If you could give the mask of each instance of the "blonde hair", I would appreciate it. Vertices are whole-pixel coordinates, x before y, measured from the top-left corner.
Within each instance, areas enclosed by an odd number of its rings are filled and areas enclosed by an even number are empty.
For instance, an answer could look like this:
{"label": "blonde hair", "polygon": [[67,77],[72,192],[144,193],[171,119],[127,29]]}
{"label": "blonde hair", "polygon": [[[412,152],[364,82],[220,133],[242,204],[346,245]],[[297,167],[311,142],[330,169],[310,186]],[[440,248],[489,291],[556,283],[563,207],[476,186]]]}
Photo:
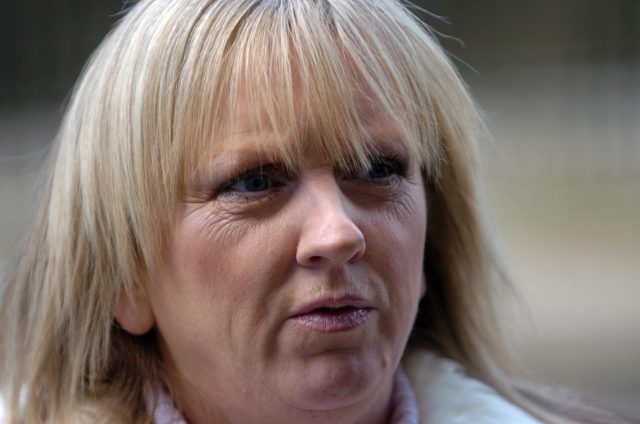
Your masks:
{"label": "blonde hair", "polygon": [[[301,160],[304,143],[316,143],[336,164],[366,164],[371,153],[354,102],[358,95],[376,102],[399,131],[403,142],[422,166],[429,200],[429,226],[424,267],[429,285],[409,345],[428,348],[462,363],[471,373],[534,415],[551,418],[514,388],[505,369],[493,302],[496,287],[505,281],[486,223],[477,185],[476,139],[482,131],[482,120],[456,72],[426,26],[401,2],[394,0],[142,0],[133,6],[92,56],[75,89],[57,138],[57,145],[38,217],[14,273],[8,278],[1,297],[0,384],[10,418],[25,422],[110,421],[150,422],[146,392],[171,383],[163,369],[154,331],[142,337],[131,336],[114,324],[111,306],[122,290],[131,297],[143,290],[142,283],[159,258],[171,225],[175,203],[216,136],[236,124],[229,113],[242,95],[264,115],[282,142],[277,153],[291,166]],[[301,106],[309,113],[303,129],[295,111]]]}

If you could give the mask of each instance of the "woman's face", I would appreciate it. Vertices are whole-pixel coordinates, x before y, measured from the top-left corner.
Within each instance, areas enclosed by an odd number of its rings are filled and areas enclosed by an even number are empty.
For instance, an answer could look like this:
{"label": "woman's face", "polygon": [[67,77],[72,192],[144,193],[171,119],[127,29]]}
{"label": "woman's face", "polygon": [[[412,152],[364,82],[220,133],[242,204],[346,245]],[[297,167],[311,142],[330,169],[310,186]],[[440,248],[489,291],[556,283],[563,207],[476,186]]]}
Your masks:
{"label": "woman's face", "polygon": [[[422,262],[426,228],[426,200],[419,166],[397,141],[397,133],[368,107],[360,111],[369,135],[379,152],[370,170],[344,170],[333,167],[318,150],[308,149],[302,166],[289,173],[282,164],[266,159],[254,146],[275,147],[274,135],[267,129],[240,128],[215,142],[211,161],[201,168],[197,180],[187,188],[185,199],[180,203],[163,263],[153,272],[149,298],[168,368],[178,377],[180,402],[187,418],[195,422],[232,417],[265,422],[282,414],[311,421],[354,411],[387,409],[395,369],[403,353],[424,289]],[[237,109],[237,122],[255,122],[252,112],[242,106]]]}

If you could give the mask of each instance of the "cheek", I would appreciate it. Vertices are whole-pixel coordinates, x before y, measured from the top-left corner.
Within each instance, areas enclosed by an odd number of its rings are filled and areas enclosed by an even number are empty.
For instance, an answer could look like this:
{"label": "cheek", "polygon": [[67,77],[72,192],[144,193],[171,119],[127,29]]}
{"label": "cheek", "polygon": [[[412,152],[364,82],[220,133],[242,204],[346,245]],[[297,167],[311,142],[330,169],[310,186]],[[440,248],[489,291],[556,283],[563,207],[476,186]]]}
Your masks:
{"label": "cheek", "polygon": [[277,262],[272,246],[282,232],[278,230],[277,225],[257,225],[250,221],[234,220],[218,216],[213,220],[206,213],[199,216],[189,216],[176,231],[171,254],[173,263],[172,269],[179,271],[178,279],[184,284],[190,286],[195,290],[210,294],[210,297],[225,301],[232,299],[252,299],[247,293],[258,288],[254,281],[258,276],[267,275]]}
{"label": "cheek", "polygon": [[410,229],[400,223],[396,225],[381,225],[376,228],[385,228],[377,232],[373,242],[368,244],[368,250],[372,266],[375,266],[383,277],[388,295],[391,308],[398,312],[400,317],[407,311],[409,318],[417,306],[423,290],[423,272],[424,232],[424,226],[415,226]]}
{"label": "cheek", "polygon": [[412,185],[410,190],[402,196],[390,210],[376,215],[372,223],[370,235],[372,242],[368,243],[368,250],[379,260],[386,262],[387,267],[399,275],[403,275],[403,286],[413,283],[417,280],[422,280],[422,264],[426,238],[427,218],[426,201],[422,185]]}
{"label": "cheek", "polygon": [[382,278],[388,311],[382,322],[383,327],[382,332],[393,338],[395,345],[404,346],[417,312],[417,307],[424,290],[423,259],[426,231],[426,203],[421,184],[407,195],[402,204],[391,213],[376,214],[370,221],[367,248],[368,260]]}
{"label": "cheek", "polygon": [[278,310],[274,304],[279,283],[285,279],[288,266],[285,252],[291,249],[287,240],[288,231],[283,231],[281,222],[254,224],[248,220],[225,221],[219,218],[213,223],[204,212],[190,214],[175,228],[170,248],[161,270],[156,277],[158,286],[154,293],[153,302],[160,330],[167,342],[176,345],[183,343],[185,349],[191,347],[192,351],[202,348],[203,342],[216,344],[216,340],[225,340],[225,347],[231,351],[241,351],[251,337],[267,337],[269,326],[257,324],[261,320],[270,319],[268,310]]}

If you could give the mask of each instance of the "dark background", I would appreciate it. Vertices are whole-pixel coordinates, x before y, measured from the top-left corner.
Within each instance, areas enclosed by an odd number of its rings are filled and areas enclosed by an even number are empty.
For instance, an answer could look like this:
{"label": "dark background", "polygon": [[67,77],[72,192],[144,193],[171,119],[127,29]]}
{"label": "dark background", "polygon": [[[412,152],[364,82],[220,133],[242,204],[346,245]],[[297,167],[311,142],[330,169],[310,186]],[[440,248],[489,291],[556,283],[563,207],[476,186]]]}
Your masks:
{"label": "dark background", "polygon": [[[465,47],[451,40],[443,40],[444,47],[481,72],[490,72],[493,68],[534,66],[556,64],[637,64],[640,57],[640,0],[456,0],[430,0],[416,3],[436,14],[447,18],[450,25],[428,17],[428,22],[441,32],[464,40]],[[78,75],[87,57],[114,23],[123,7],[122,0],[3,0],[0,4],[0,82],[0,106],[6,107],[44,101],[61,102]]]}

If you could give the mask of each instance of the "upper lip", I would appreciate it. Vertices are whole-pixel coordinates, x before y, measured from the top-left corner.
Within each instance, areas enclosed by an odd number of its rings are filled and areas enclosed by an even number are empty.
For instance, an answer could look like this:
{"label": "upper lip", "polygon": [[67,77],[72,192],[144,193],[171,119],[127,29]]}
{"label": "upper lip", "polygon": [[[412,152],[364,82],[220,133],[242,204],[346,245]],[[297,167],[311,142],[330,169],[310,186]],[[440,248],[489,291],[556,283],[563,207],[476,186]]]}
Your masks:
{"label": "upper lip", "polygon": [[293,317],[306,314],[320,308],[342,308],[346,307],[361,308],[371,308],[373,307],[372,303],[356,295],[347,295],[343,296],[328,296],[316,299],[309,302],[294,311],[290,316]]}

